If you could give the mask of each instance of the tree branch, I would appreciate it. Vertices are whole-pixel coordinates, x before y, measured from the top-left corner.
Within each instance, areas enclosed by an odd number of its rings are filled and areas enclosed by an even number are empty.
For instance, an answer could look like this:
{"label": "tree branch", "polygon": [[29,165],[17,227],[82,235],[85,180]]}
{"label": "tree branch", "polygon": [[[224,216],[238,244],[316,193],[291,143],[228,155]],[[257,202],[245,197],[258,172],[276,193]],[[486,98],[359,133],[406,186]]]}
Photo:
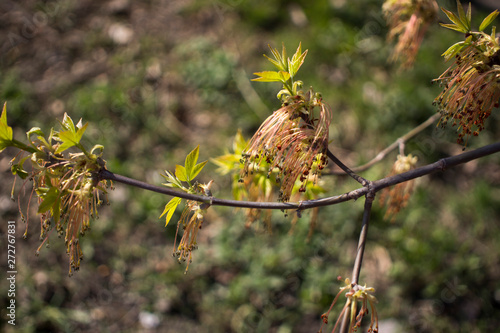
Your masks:
{"label": "tree branch", "polygon": [[365,195],[371,190],[375,193],[384,188],[417,178],[461,164],[468,162],[472,160],[493,154],[500,151],[500,141],[477,149],[454,156],[442,159],[422,167],[400,174],[371,182],[369,186],[362,187],[340,195],[319,199],[303,201],[296,203],[264,202],[258,202],[230,200],[191,194],[174,190],[170,188],[153,185],[113,173],[107,170],[101,170],[99,174],[99,179],[103,180],[105,179],[129,185],[151,191],[163,194],[206,203],[216,206],[225,206],[245,208],[272,209],[278,209],[283,210],[292,209],[303,210],[316,207],[332,205],[343,202],[357,199]]}
{"label": "tree branch", "polygon": [[[400,137],[394,142],[376,155],[373,159],[366,163],[362,165],[355,167],[351,168],[352,172],[358,173],[366,170],[377,163],[385,158],[388,154],[413,137],[435,122],[441,115],[437,113],[430,117],[424,122],[413,129],[406,134]],[[331,170],[328,174],[339,175],[344,175],[344,173],[340,171]]]}

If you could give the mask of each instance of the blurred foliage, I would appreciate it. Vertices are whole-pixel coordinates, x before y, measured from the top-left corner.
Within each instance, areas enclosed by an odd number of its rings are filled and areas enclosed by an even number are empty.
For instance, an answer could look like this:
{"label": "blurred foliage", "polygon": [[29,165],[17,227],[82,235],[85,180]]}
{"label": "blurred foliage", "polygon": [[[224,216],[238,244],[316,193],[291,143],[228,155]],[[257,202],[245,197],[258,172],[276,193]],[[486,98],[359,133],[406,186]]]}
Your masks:
{"label": "blurred foliage", "polygon": [[[229,0],[157,1],[7,1],[1,3],[0,99],[8,102],[9,124],[18,138],[33,126],[49,129],[64,112],[88,123],[89,142],[103,144],[109,170],[160,185],[162,170],[173,170],[195,146],[200,145],[200,161],[219,156],[228,150],[239,127],[244,137],[249,139],[265,118],[279,107],[276,95],[280,84],[251,84],[249,72],[272,69],[262,54],[267,52],[267,45],[295,47],[301,41],[309,56],[301,69],[301,79],[321,93],[334,112],[330,130],[331,150],[350,167],[368,161],[389,144],[436,112],[431,103],[440,90],[429,83],[447,68],[440,55],[459,39],[455,33],[435,25],[430,27],[412,70],[401,72],[387,61],[393,49],[386,41],[387,28],[381,12],[382,0],[265,1]],[[55,241],[36,258],[38,220],[33,213],[29,240],[21,240],[24,228],[10,195],[12,180],[8,163],[16,152],[7,148],[0,156],[2,180],[0,211],[2,221],[17,220],[16,262],[18,270],[16,283],[17,327],[6,324],[6,305],[0,312],[0,330],[8,332],[134,332],[147,329],[159,332],[315,332],[341,284],[336,276],[350,277],[363,207],[362,201],[320,208],[316,229],[309,239],[309,211],[291,228],[294,213],[272,212],[272,232],[262,221],[245,228],[245,211],[219,207],[208,210],[189,272],[171,256],[176,227],[157,218],[170,198],[117,184],[109,197],[112,206],[100,210],[100,219],[91,222],[92,231],[80,240],[85,254],[79,273],[68,279],[64,243]],[[499,156],[492,156],[418,180],[414,196],[393,223],[384,220],[385,209],[375,207],[360,281],[376,288],[380,323],[393,318],[403,332],[494,332],[500,324],[500,191]],[[406,144],[406,154],[417,156],[421,165],[461,151],[452,129],[440,130],[430,128]],[[209,163],[199,176],[201,182],[215,181],[211,191],[218,197],[231,198],[231,177],[215,174],[216,165]],[[485,130],[468,144],[468,150],[498,140],[499,118],[494,111]],[[324,176],[326,195],[340,194],[359,186],[349,178]],[[396,158],[396,151],[384,161],[361,175],[370,179],[386,176]],[[477,27],[486,14],[474,6],[472,24]],[[0,283],[2,305],[8,304],[6,279]],[[0,247],[6,247],[6,223],[0,223]],[[438,4],[454,10],[454,1],[442,1]],[[4,258],[0,267],[7,272]],[[180,211],[171,218],[179,220]]]}

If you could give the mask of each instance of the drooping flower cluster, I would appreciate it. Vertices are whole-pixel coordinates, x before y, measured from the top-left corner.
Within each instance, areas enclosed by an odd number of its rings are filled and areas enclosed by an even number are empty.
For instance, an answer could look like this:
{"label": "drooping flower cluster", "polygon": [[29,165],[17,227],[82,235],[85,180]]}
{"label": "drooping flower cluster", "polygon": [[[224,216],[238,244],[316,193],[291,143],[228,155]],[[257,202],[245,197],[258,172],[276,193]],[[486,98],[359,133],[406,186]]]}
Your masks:
{"label": "drooping flower cluster", "polygon": [[[90,218],[98,218],[97,207],[102,203],[99,192],[107,193],[108,183],[100,178],[100,171],[105,169],[105,162],[102,158],[103,146],[97,145],[89,152],[79,143],[88,124],[83,125],[81,121],[75,125],[70,117],[66,113],[61,123],[63,130],[57,131],[52,129],[47,139],[40,128],[32,128],[27,134],[29,144],[25,144],[13,138],[12,128],[7,125],[6,104],[4,106],[0,120],[0,152],[7,147],[15,147],[30,155],[24,156],[21,152],[11,162],[11,172],[24,180],[23,187],[27,185],[28,181],[32,181],[32,189],[27,209],[28,213],[32,197],[36,192],[41,229],[40,238],[42,242],[36,253],[38,254],[41,248],[47,241],[52,231],[56,230],[57,234],[65,237],[66,250],[69,257],[69,275],[79,268],[80,262],[83,256],[78,237],[90,229]],[[26,238],[29,222],[29,213],[25,218],[19,205],[20,216],[26,223],[26,230],[24,236]],[[25,171],[24,165],[27,161],[31,161],[31,171]],[[81,152],[75,153],[68,153],[67,149],[74,147]],[[14,181],[13,192],[15,187]]]}
{"label": "drooping flower cluster", "polygon": [[174,242],[174,250],[173,255],[178,258],[179,262],[187,262],[186,273],[192,260],[192,251],[198,248],[197,240],[198,232],[202,227],[204,219],[204,215],[210,205],[194,201],[188,200],[179,220],[176,233],[176,239],[180,227],[182,226],[183,231],[183,235],[178,246]]}
{"label": "drooping flower cluster", "polygon": [[[380,204],[387,206],[384,218],[393,220],[399,211],[406,206],[414,190],[414,180],[410,180],[398,184],[392,187],[383,189],[380,195]],[[393,166],[389,176],[393,176],[399,174],[415,169],[418,158],[410,154],[406,156],[398,155],[396,161]]]}
{"label": "drooping flower cluster", "polygon": [[397,38],[397,43],[394,49],[391,59],[393,61],[401,61],[402,68],[410,68],[414,62],[419,49],[429,25],[436,20],[438,11],[438,6],[435,0],[386,0],[383,6],[383,13],[389,27],[388,39],[391,40]]}
{"label": "drooping flower cluster", "polygon": [[322,102],[321,97],[311,91],[305,94],[292,97],[279,109],[267,118],[250,141],[248,147],[242,155],[244,166],[241,176],[242,178],[252,173],[254,169],[259,168],[264,162],[268,167],[269,178],[273,172],[277,172],[276,181],[281,185],[279,200],[284,202],[289,201],[295,181],[299,179],[302,183],[299,191],[304,192],[307,184],[311,179],[316,180],[321,171],[327,164],[326,154],[331,113],[329,107]]}
{"label": "drooping flower cluster", "polygon": [[70,266],[68,275],[72,275],[73,270],[78,270],[83,255],[78,238],[90,229],[90,218],[98,218],[97,208],[103,203],[100,197],[100,192],[106,193],[108,182],[99,179],[98,172],[104,165],[102,160],[96,161],[89,160],[83,153],[70,154],[68,159],[60,158],[53,164],[40,161],[36,163],[42,169],[34,172],[31,176],[34,190],[38,195],[38,200],[41,223],[41,231],[40,238],[43,242],[38,249],[37,254],[48,238],[50,233],[54,227],[59,236],[64,236]]}
{"label": "drooping flower cluster", "polygon": [[498,45],[498,41],[485,43],[487,47],[491,49],[490,52],[479,52],[477,46],[485,42],[481,39],[465,48],[457,57],[453,65],[438,78],[444,89],[435,101],[441,113],[441,123],[444,127],[448,122],[457,127],[458,135],[457,143],[466,145],[468,139],[471,135],[476,136],[484,129],[484,121],[491,115],[492,109],[499,107],[500,91],[500,49]]}
{"label": "drooping flower cluster", "polygon": [[451,46],[443,55],[446,60],[455,59],[454,63],[435,81],[439,81],[443,90],[434,102],[438,107],[441,114],[440,124],[444,126],[450,122],[452,126],[456,126],[458,134],[457,143],[466,145],[470,136],[477,136],[484,128],[484,122],[491,115],[492,109],[499,107],[500,91],[500,46],[494,27],[491,35],[482,32],[495,18],[500,13],[496,10],[483,20],[478,32],[471,31],[470,6],[469,11],[466,15],[460,4],[458,10],[459,16],[443,9],[454,24],[442,24],[447,28],[465,33],[466,39]]}
{"label": "drooping flower cluster", "polygon": [[[192,251],[198,248],[197,242],[197,238],[199,231],[202,227],[205,214],[210,206],[211,188],[213,181],[211,181],[206,184],[201,184],[194,180],[208,161],[197,163],[199,155],[199,145],[185,157],[185,165],[176,165],[176,170],[174,174],[170,173],[169,171],[165,171],[166,175],[162,175],[166,180],[165,186],[177,188],[189,194],[195,194],[207,196],[207,202],[201,202],[188,200],[184,209],[178,222],[174,247],[173,255],[178,258],[179,263],[187,261],[186,273],[192,260]],[[167,226],[175,211],[182,200],[180,197],[174,197],[166,204],[163,212],[160,217],[166,216],[166,226]],[[177,247],[177,235],[181,226],[183,230],[183,235]]]}
{"label": "drooping flower cluster", "polygon": [[[328,318],[331,311],[342,293],[346,292],[345,295],[347,299],[342,311],[339,315],[335,325],[332,331],[334,333],[338,326],[346,311],[350,310],[350,317],[349,332],[356,332],[361,326],[362,319],[371,312],[370,325],[367,332],[370,333],[378,333],[378,316],[376,308],[378,301],[372,293],[376,290],[372,287],[362,286],[358,284],[352,283],[348,278],[344,280],[345,286],[340,288],[340,290],[334,299],[328,311],[321,316],[323,322],[319,331],[322,332],[323,325],[328,324]],[[362,303],[358,313],[358,301]],[[338,278],[340,281],[341,277]]]}

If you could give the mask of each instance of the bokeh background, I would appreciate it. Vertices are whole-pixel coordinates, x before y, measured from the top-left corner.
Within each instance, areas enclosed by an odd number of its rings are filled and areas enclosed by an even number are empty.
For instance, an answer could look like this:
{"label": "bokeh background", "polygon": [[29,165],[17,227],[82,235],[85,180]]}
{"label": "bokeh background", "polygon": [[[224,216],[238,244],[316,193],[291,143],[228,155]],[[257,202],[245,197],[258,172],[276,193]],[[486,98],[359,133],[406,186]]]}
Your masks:
{"label": "bokeh background", "polygon": [[[0,102],[8,101],[8,119],[18,140],[34,125],[47,131],[56,126],[65,112],[90,123],[83,143],[89,146],[102,143],[109,170],[154,184],[162,183],[161,173],[182,163],[187,153],[200,144],[200,161],[229,152],[238,128],[247,139],[279,104],[276,95],[280,85],[250,82],[253,72],[273,69],[261,54],[268,53],[267,45],[280,48],[283,41],[291,53],[300,42],[309,53],[299,75],[306,85],[320,91],[333,110],[330,138],[332,151],[351,167],[363,163],[436,112],[432,104],[440,89],[430,82],[447,68],[440,55],[463,36],[435,25],[431,27],[413,69],[403,72],[387,61],[391,51],[379,0],[201,0],[23,1],[0,1]],[[362,200],[320,209],[316,227],[310,237],[308,212],[292,226],[293,218],[273,211],[271,231],[262,221],[245,227],[245,211],[218,207],[209,210],[189,272],[171,256],[178,211],[167,229],[159,218],[168,197],[117,184],[109,196],[111,205],[100,208],[100,218],[92,223],[92,231],[81,240],[85,258],[79,271],[70,278],[63,240],[53,237],[37,258],[39,228],[32,213],[28,240],[21,239],[25,226],[21,221],[17,203],[9,200],[13,181],[8,162],[17,152],[8,148],[0,156],[0,235],[1,271],[6,272],[7,220],[17,221],[16,327],[7,324],[8,285],[3,273],[0,282],[0,332],[315,332],[341,284],[336,276],[350,277],[363,209]],[[500,156],[492,156],[420,179],[408,206],[392,222],[383,219],[385,209],[375,204],[360,282],[376,287],[382,332],[498,332],[500,328]],[[419,166],[462,151],[455,143],[456,135],[451,128],[441,130],[432,126],[406,144],[406,152],[419,156]],[[210,162],[200,176],[202,181],[215,180],[214,195],[231,199],[231,176],[219,176]],[[493,113],[480,137],[470,140],[467,150],[498,140],[499,116]],[[355,189],[358,185],[346,177],[326,176],[323,184],[329,196]],[[388,175],[398,152],[393,152],[383,161],[361,175],[374,180]],[[495,6],[495,1],[474,1],[473,12],[475,27]],[[440,5],[455,10],[454,1],[439,1]],[[25,209],[29,190],[19,204]]]}

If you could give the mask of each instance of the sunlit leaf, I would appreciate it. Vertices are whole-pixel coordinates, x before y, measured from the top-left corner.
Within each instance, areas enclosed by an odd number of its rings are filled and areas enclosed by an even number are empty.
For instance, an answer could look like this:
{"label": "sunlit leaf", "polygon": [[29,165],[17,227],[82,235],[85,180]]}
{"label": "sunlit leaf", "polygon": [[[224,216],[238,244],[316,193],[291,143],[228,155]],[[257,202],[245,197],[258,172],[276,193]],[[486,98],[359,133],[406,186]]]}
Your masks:
{"label": "sunlit leaf", "polygon": [[445,57],[445,61],[447,61],[452,58],[461,51],[465,44],[464,42],[459,42],[455,44],[454,44],[447,49],[447,50],[441,55]]}
{"label": "sunlit leaf", "polygon": [[167,226],[178,205],[181,203],[181,198],[177,197],[174,197],[167,203],[163,212],[159,218],[163,217],[166,213],[166,222],[165,226]]}
{"label": "sunlit leaf", "polygon": [[31,156],[28,155],[21,159],[17,164],[13,164],[11,167],[11,173],[14,175],[18,175],[20,178],[25,179],[26,179],[29,174],[28,172],[24,170],[23,166],[24,162]]}
{"label": "sunlit leaf", "polygon": [[88,127],[88,123],[84,124],[86,125],[81,126],[81,125],[79,122],[80,127],[78,127],[79,129],[77,130],[75,138],[76,138],[76,143],[79,143],[84,133],[85,132],[87,127]]}
{"label": "sunlit leaf", "polygon": [[301,48],[301,43],[299,43],[299,45],[294,55],[293,55],[291,60],[289,60],[289,71],[292,76],[295,76],[302,64],[303,64],[308,51],[309,50],[307,50],[302,53]]}
{"label": "sunlit leaf", "polygon": [[479,31],[482,31],[492,23],[500,13],[498,10],[495,10],[495,11],[489,14],[482,22],[479,28]]}
{"label": "sunlit leaf", "polygon": [[194,168],[197,162],[199,155],[199,146],[198,146],[190,152],[186,157],[185,162],[185,170],[187,182],[195,178],[192,174]]}
{"label": "sunlit leaf", "polygon": [[187,172],[186,174],[186,169],[185,167],[180,165],[176,165],[175,174],[176,177],[181,181],[188,181]]}
{"label": "sunlit leaf", "polygon": [[35,134],[39,137],[43,137],[45,136],[42,130],[38,127],[32,127],[27,133],[26,131],[27,137],[29,142],[30,141],[30,137]]}
{"label": "sunlit leaf", "polygon": [[278,72],[274,71],[266,71],[262,72],[257,72],[253,74],[258,76],[260,77],[252,79],[252,81],[267,82],[280,82],[284,83],[289,80],[290,76],[291,75],[287,72],[281,71]]}
{"label": "sunlit leaf", "polygon": [[51,209],[56,202],[59,197],[60,193],[58,189],[55,187],[51,187],[43,196],[43,200],[40,204],[38,209],[38,213],[41,214],[46,212]]}
{"label": "sunlit leaf", "polygon": [[464,33],[468,32],[462,27],[458,26],[454,24],[446,24],[440,23],[440,25],[446,28],[460,32]]}
{"label": "sunlit leaf", "polygon": [[[56,153],[58,153],[62,152],[67,149],[76,145],[79,144],[80,141],[88,125],[88,123],[76,131],[72,131],[76,128],[73,125],[73,130],[69,129],[65,131],[62,131],[58,133],[58,139],[62,142],[60,146],[57,148]],[[70,123],[72,124],[71,118],[68,117],[69,121],[67,121],[68,124]],[[68,125],[69,126],[71,127],[71,125]]]}
{"label": "sunlit leaf", "polygon": [[174,176],[169,172],[167,171],[165,171],[166,175],[162,175],[167,181],[169,183],[165,183],[161,184],[170,187],[183,188],[182,183]]}
{"label": "sunlit leaf", "polygon": [[471,8],[471,4],[469,3],[468,13],[466,14],[459,0],[457,0],[457,8],[459,16],[459,19],[466,31],[470,31],[471,30],[470,21],[468,18],[470,15]]}
{"label": "sunlit leaf", "polygon": [[192,171],[191,174],[191,180],[195,178],[201,171],[208,161],[204,161],[196,165],[195,166]]}
{"label": "sunlit leaf", "polygon": [[7,122],[7,118],[6,103],[4,103],[4,105],[1,116],[0,117],[0,152],[4,150],[5,148],[11,144],[13,137],[13,133],[12,128],[8,126]]}
{"label": "sunlit leaf", "polygon": [[442,10],[453,23],[455,23],[455,25],[452,29],[452,25],[446,24],[447,25],[439,23],[445,27],[458,31],[465,33],[469,31],[466,26],[462,23],[459,17],[458,17],[452,12],[443,8],[442,9]]}
{"label": "sunlit leaf", "polygon": [[71,131],[72,133],[76,133],[76,130],[73,122],[70,116],[66,113],[64,113],[64,116],[61,124],[65,130]]}
{"label": "sunlit leaf", "polygon": [[73,147],[77,142],[76,133],[71,131],[72,130],[69,130],[65,131],[59,132],[58,136],[58,140],[62,142],[61,143],[58,148],[57,147],[56,153],[60,153],[71,147]]}

